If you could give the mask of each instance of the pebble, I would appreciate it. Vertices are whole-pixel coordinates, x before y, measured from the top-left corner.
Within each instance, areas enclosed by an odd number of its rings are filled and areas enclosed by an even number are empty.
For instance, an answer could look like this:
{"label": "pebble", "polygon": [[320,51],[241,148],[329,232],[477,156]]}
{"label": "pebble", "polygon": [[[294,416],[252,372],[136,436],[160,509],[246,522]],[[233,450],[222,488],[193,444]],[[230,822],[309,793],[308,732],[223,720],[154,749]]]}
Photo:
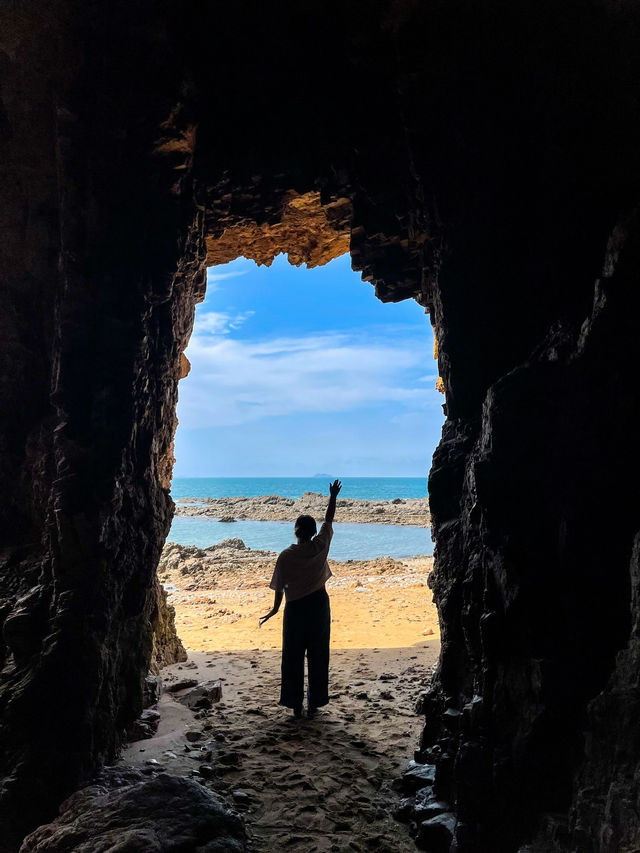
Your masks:
{"label": "pebble", "polygon": [[235,802],[240,805],[248,805],[250,801],[250,796],[245,792],[240,790],[236,790],[232,792],[232,796]]}

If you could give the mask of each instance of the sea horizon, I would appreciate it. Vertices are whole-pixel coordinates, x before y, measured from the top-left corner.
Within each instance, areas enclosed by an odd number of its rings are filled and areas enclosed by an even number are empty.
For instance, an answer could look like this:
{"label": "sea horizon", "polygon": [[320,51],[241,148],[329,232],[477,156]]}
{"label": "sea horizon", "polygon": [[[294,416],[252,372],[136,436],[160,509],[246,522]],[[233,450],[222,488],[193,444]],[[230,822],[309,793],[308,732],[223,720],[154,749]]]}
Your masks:
{"label": "sea horizon", "polygon": [[[172,499],[177,500],[187,498],[256,497],[264,495],[275,495],[295,499],[301,497],[304,492],[328,493],[328,487],[334,475],[314,475],[306,477],[251,477],[247,476],[235,477],[174,477],[171,489]],[[338,477],[343,483],[340,497],[364,500],[388,500],[427,497],[427,477]]]}

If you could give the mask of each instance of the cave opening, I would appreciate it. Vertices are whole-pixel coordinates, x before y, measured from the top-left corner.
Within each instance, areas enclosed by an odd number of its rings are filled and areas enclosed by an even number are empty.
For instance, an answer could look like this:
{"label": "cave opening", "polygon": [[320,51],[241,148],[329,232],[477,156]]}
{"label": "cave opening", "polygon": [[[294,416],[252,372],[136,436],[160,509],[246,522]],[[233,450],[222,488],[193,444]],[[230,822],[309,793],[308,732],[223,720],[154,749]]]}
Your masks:
{"label": "cave opening", "polygon": [[[226,779],[260,807],[247,810],[248,827],[267,851],[285,845],[303,851],[310,840],[291,838],[307,810],[313,809],[316,832],[325,833],[327,844],[338,842],[334,822],[358,837],[364,820],[386,845],[410,846],[410,836],[388,822],[388,813],[375,807],[380,788],[386,790],[412,759],[422,726],[414,705],[428,685],[439,654],[439,626],[428,583],[432,562],[425,475],[442,428],[442,395],[436,388],[433,333],[422,306],[411,300],[385,306],[352,269],[349,253],[319,266],[294,267],[284,254],[260,267],[246,257],[207,269],[207,295],[196,310],[194,329],[182,361],[172,489],[177,511],[157,570],[188,657],[160,671],[168,694],[158,703],[162,726],[153,738],[130,744],[122,759],[135,767],[152,758],[196,779],[202,773],[182,757],[185,732],[195,745],[208,742],[207,728],[232,744],[242,762],[227,769]],[[326,584],[331,603],[330,704],[289,734],[297,749],[290,768],[314,793],[285,800],[290,829],[282,827],[282,752],[290,749],[278,732],[292,722],[289,711],[278,706],[282,618],[257,626],[274,597],[268,586],[277,553],[293,542],[293,521],[304,512],[323,520],[330,480],[342,479],[329,562],[333,575]],[[221,696],[210,711],[199,710],[200,722],[176,713],[174,700],[186,676],[201,680],[221,679]],[[218,741],[215,751],[219,763],[233,754]],[[349,768],[368,763],[366,778]],[[246,726],[252,718],[261,721],[258,730]],[[269,814],[268,830],[260,809]],[[328,768],[334,763],[340,780]]]}
{"label": "cave opening", "polygon": [[[639,577],[638,317],[640,10],[632,0],[564,3],[302,2],[298,4],[98,2],[89,6],[58,0],[43,16],[24,4],[6,4],[1,13],[3,212],[0,404],[1,527],[0,847],[15,853],[27,832],[48,821],[22,850],[51,850],[118,827],[136,835],[123,802],[146,816],[136,840],[144,847],[149,823],[166,839],[177,813],[163,814],[166,802],[185,802],[185,838],[243,849],[242,829],[207,780],[114,766],[124,733],[141,713],[149,663],[169,622],[154,580],[173,512],[170,482],[177,387],[196,303],[204,294],[206,266],[233,261],[249,243],[255,260],[297,250],[301,263],[339,257],[346,252],[383,301],[417,297],[435,325],[447,417],[430,473],[429,490],[436,554],[432,583],[442,625],[442,652],[431,691],[423,696],[419,764],[404,814],[422,846],[468,853],[563,850],[608,853],[637,848],[640,837]],[[262,750],[276,750],[251,694],[246,695]],[[228,740],[222,767],[237,767],[244,757]],[[364,823],[358,831],[373,850],[376,842]]]}
{"label": "cave opening", "polygon": [[[172,490],[176,511],[165,552],[179,546],[212,550],[227,539],[248,550],[241,555],[246,568],[253,548],[264,561],[265,552],[279,552],[293,541],[292,523],[300,513],[314,512],[319,526],[324,515],[327,483],[338,475],[343,483],[331,558],[342,562],[361,561],[360,573],[366,573],[369,561],[427,557],[432,554],[425,475],[441,430],[441,393],[435,389],[437,369],[428,370],[428,357],[434,350],[433,332],[421,306],[412,300],[384,306],[351,267],[348,253],[320,266],[294,267],[284,254],[260,267],[246,257],[207,270],[207,296],[197,309],[193,333],[184,356],[175,442]],[[247,615],[218,609],[219,621],[205,623],[213,631],[195,640],[193,625],[184,625],[182,606],[178,606],[179,633],[186,630],[189,648],[249,648],[260,640],[252,620],[247,636],[222,630],[226,621],[247,623]],[[393,631],[385,631],[385,640],[365,613],[350,619],[362,643],[405,646],[408,635],[417,643],[422,637],[402,630],[409,622],[396,623],[397,643],[393,643]],[[170,574],[164,556],[159,564],[162,577],[171,581],[170,600],[177,596],[176,552],[172,552]],[[198,579],[197,588],[204,588],[201,565],[194,565],[183,581]],[[361,586],[352,569],[348,583]]]}

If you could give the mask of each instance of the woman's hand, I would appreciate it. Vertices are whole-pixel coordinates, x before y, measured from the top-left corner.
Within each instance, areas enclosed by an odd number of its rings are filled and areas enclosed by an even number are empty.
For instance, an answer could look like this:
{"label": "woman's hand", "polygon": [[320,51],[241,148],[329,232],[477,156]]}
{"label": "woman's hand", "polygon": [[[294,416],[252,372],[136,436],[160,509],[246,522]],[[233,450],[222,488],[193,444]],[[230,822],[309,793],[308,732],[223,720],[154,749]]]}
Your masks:
{"label": "woman's hand", "polygon": [[275,590],[274,600],[274,604],[271,610],[264,616],[259,618],[259,627],[261,627],[264,623],[278,612],[282,601],[283,595],[283,589]]}
{"label": "woman's hand", "polygon": [[259,618],[259,627],[262,627],[263,624],[273,616],[274,616],[277,611],[276,611],[272,609],[271,611],[264,616]]}
{"label": "woman's hand", "polygon": [[336,479],[329,487],[330,497],[337,497],[342,488],[342,484],[340,480]]}

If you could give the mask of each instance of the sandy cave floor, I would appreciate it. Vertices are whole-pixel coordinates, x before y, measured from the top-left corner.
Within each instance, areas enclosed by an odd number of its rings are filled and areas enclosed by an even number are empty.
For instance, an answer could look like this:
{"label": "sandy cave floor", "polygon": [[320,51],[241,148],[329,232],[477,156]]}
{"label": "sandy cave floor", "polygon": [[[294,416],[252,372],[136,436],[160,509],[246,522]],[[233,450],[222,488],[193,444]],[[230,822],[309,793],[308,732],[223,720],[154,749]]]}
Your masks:
{"label": "sandy cave floor", "polygon": [[437,619],[426,580],[430,559],[331,564],[336,576],[328,585],[332,606],[333,625],[330,676],[330,704],[313,719],[294,720],[289,710],[278,707],[281,613],[259,630],[256,619],[271,606],[272,593],[265,589],[264,567],[253,573],[217,575],[215,588],[186,589],[185,577],[172,592],[178,631],[189,650],[189,661],[162,670],[166,686],[181,678],[221,679],[223,697],[211,710],[195,715],[166,692],[159,701],[160,724],[156,737],[131,744],[123,753],[122,762],[141,764],[184,776],[213,767],[214,776],[202,780],[208,787],[231,794],[247,825],[251,847],[256,853],[287,850],[296,853],[371,851],[394,853],[416,850],[406,827],[393,821],[389,812],[399,796],[391,786],[413,756],[423,722],[413,711],[418,693],[428,685],[439,650]]}

